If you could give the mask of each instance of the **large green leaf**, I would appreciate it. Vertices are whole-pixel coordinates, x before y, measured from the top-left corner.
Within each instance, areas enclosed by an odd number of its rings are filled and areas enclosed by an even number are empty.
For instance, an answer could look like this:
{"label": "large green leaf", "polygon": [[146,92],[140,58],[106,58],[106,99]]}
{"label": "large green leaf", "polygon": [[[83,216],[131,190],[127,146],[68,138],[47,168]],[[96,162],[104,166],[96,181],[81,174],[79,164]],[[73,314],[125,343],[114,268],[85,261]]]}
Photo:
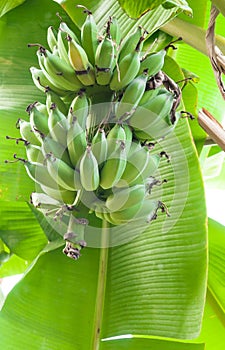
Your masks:
{"label": "large green leaf", "polygon": [[225,282],[224,284],[225,278],[225,255],[224,251],[225,243],[225,227],[217,222],[209,218],[209,271],[208,282],[209,288],[211,292],[225,314]]}
{"label": "large green leaf", "polygon": [[[128,333],[183,338],[195,338],[200,330],[201,318],[203,311],[206,282],[206,248],[205,205],[202,181],[196,153],[191,140],[190,132],[186,120],[181,120],[175,135],[171,135],[160,143],[161,148],[171,155],[171,164],[163,161],[160,170],[159,177],[168,179],[168,183],[160,190],[154,190],[155,199],[161,197],[168,206],[171,215],[168,219],[160,213],[157,220],[140,236],[140,226],[128,232],[132,239],[128,243],[108,249],[84,248],[81,259],[76,262],[70,260],[61,253],[62,248],[55,250],[61,243],[56,242],[56,246],[50,245],[49,250],[54,250],[41,254],[30,270],[9,295],[0,314],[0,326],[1,330],[0,347],[7,348],[27,349],[32,343],[32,349],[77,349],[82,350],[93,349],[92,343],[98,343],[98,338],[105,338]],[[31,8],[25,4],[7,15],[8,27],[18,24],[18,35],[24,34],[29,26],[34,29],[31,40],[36,42],[44,38],[47,24],[56,23],[51,21],[55,7],[50,11],[49,2],[33,0]],[[35,90],[31,88],[31,79],[22,72],[31,64],[31,54],[21,61],[22,51],[18,51],[20,55],[18,72],[22,77],[20,87],[12,72],[9,76],[9,80],[5,78],[2,99],[4,113],[10,106],[9,115],[15,122],[17,111],[24,109],[24,105],[37,98]],[[95,15],[105,23],[105,18],[117,8],[116,4],[105,16],[102,3]],[[159,11],[155,19],[150,17],[145,21],[154,31],[160,23]],[[2,42],[2,47],[6,49],[15,34],[12,29]],[[132,27],[133,21],[127,22],[127,16],[121,16],[124,33]],[[18,55],[11,45],[9,49],[10,56],[6,56],[15,68],[13,59]],[[172,16],[173,11],[163,12],[165,22]],[[19,231],[26,227],[26,222],[20,219]],[[30,40],[27,32],[20,44]],[[14,13],[19,17],[24,29],[21,29]],[[33,223],[28,232],[33,240]],[[46,8],[46,15],[44,23],[40,23]],[[14,169],[14,181],[20,179]],[[5,220],[13,217],[4,212]],[[105,11],[113,3],[107,1]],[[13,181],[9,178],[8,187],[13,186]],[[2,76],[8,71],[4,64]],[[22,235],[22,241],[27,239]],[[150,26],[150,19],[154,23]]]}
{"label": "large green leaf", "polygon": [[1,17],[6,13],[26,1],[27,0],[1,0],[0,7],[0,17]]}

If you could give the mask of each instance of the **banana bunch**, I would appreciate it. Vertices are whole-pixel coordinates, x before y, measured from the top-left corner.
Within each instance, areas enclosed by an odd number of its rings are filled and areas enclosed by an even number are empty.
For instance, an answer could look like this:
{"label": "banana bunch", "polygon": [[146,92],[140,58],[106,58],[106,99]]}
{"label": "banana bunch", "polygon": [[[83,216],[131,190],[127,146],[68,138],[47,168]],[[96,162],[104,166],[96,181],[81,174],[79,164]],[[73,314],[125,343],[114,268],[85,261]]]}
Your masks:
{"label": "banana bunch", "polygon": [[[81,249],[85,246],[85,229],[89,224],[90,215],[94,214],[98,219],[107,221],[110,226],[124,225],[134,222],[149,222],[155,218],[157,210],[163,207],[161,202],[152,200],[148,184],[156,176],[160,163],[160,155],[154,153],[146,141],[161,138],[173,130],[179,118],[177,110],[180,100],[180,88],[162,72],[166,50],[144,56],[141,54],[146,31],[139,27],[129,37],[121,40],[121,34],[117,19],[110,17],[103,32],[99,32],[92,13],[80,5],[86,16],[79,39],[66,23],[61,21],[58,31],[52,27],[48,28],[47,35],[48,49],[39,44],[37,52],[39,68],[31,67],[30,69],[34,83],[46,96],[46,104],[35,101],[26,108],[30,120],[19,119],[16,125],[20,132],[21,138],[8,138],[24,144],[26,152],[26,160],[14,154],[14,159],[23,163],[28,175],[37,184],[37,192],[32,193],[31,200],[34,205],[55,220],[63,220],[69,225],[64,237],[67,242],[63,252],[73,259],[79,258]],[[97,102],[104,106],[99,111],[95,108]],[[155,183],[159,184],[160,180],[155,179]]]}

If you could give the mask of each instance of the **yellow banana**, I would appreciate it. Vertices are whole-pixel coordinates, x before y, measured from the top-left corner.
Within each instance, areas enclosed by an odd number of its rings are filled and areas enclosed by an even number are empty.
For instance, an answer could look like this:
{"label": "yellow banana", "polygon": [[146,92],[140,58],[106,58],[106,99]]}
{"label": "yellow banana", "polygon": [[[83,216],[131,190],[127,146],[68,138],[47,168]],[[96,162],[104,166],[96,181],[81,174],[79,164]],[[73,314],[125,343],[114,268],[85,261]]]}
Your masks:
{"label": "yellow banana", "polygon": [[86,53],[84,49],[69,36],[68,37],[68,44],[69,48],[68,55],[70,62],[72,66],[75,70],[78,78],[82,84],[87,86],[92,85],[95,83],[95,77],[93,68],[89,61]]}
{"label": "yellow banana", "polygon": [[86,130],[82,129],[76,117],[74,117],[73,121],[69,128],[67,135],[67,145],[70,158],[71,162],[74,166],[78,166],[79,162],[80,162],[81,158],[85,151],[87,146],[87,139]]}
{"label": "yellow banana", "polygon": [[144,73],[135,78],[126,88],[120,101],[116,109],[115,114],[117,119],[125,120],[129,118],[132,113],[137,106],[143,95],[146,87],[146,83],[148,78],[148,76],[147,72],[144,72]]}
{"label": "yellow banana", "polygon": [[81,183],[83,187],[86,191],[93,191],[97,189],[99,185],[99,174],[98,163],[94,155],[90,146],[88,146],[80,162],[80,175]]}

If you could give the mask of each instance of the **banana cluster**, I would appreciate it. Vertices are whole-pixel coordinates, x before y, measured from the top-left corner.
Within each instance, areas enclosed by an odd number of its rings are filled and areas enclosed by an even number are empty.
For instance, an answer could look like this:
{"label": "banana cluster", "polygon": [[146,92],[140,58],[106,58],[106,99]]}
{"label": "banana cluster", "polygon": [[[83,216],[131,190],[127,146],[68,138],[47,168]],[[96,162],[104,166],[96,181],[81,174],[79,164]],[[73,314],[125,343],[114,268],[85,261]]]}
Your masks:
{"label": "banana cluster", "polygon": [[152,143],[146,141],[155,140],[164,136],[173,130],[180,115],[176,110],[180,101],[180,88],[162,72],[166,50],[149,55],[143,55],[142,50],[145,32],[140,27],[125,40],[121,40],[121,33],[116,18],[110,18],[103,33],[99,33],[91,12],[85,9],[86,19],[81,29],[80,39],[65,23],[61,21],[58,32],[49,26],[47,34],[48,49],[38,44],[37,56],[40,68],[30,67],[34,84],[46,94],[46,103],[34,102],[27,107],[29,121],[18,119],[17,126],[22,136],[15,141],[24,143],[26,150],[26,159],[19,158],[15,153],[14,158],[23,162],[29,176],[38,185],[39,191],[31,194],[32,203],[56,220],[65,218],[68,228],[64,237],[67,243],[63,253],[74,259],[79,258],[81,249],[85,246],[85,228],[88,224],[90,215],[95,214],[99,219],[107,221],[109,225],[115,226],[138,220],[148,222],[154,219],[159,208],[165,211],[165,206],[159,201],[151,200],[151,185],[160,181],[153,179],[159,166],[161,155],[152,154]]}

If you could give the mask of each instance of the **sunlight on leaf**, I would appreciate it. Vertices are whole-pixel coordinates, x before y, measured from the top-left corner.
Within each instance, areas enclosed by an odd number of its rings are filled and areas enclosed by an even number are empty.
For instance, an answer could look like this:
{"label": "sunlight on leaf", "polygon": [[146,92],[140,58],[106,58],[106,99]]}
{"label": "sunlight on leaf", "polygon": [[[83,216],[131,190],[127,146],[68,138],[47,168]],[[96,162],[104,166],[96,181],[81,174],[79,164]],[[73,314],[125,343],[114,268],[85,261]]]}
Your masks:
{"label": "sunlight on leaf", "polygon": [[27,0],[1,0],[0,7],[0,17],[1,17],[9,11],[25,2]]}

